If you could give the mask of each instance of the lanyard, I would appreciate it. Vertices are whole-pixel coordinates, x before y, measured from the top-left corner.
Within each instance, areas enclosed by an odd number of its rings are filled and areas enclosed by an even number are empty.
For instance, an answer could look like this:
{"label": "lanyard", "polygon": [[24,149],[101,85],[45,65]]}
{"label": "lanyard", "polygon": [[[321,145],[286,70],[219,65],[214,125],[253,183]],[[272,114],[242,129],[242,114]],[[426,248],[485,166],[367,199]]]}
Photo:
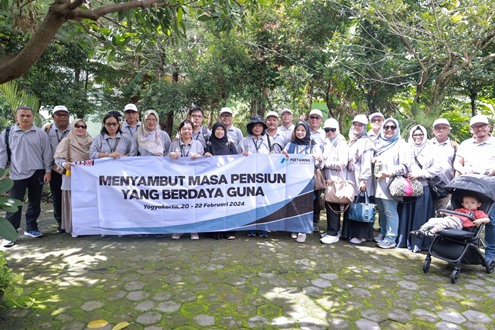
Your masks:
{"label": "lanyard", "polygon": [[[120,141],[120,139],[113,139],[107,138],[109,139],[106,139],[107,144],[110,150],[110,152],[115,152],[118,145]],[[114,142],[114,146],[113,149],[109,142],[109,140],[112,140],[116,142]]]}
{"label": "lanyard", "polygon": [[[181,146],[180,144],[181,156],[182,157],[188,157],[189,153],[191,149],[191,145],[182,144]],[[185,150],[184,146],[188,147],[187,149],[187,153],[184,153],[184,148]]]}
{"label": "lanyard", "polygon": [[60,141],[64,138],[66,133],[68,132],[67,130],[63,132],[62,133],[62,137],[59,136],[59,130],[57,129],[55,129],[55,131],[57,138],[57,139],[60,144]]}
{"label": "lanyard", "polygon": [[[261,146],[263,142],[263,139],[262,138],[258,139],[254,139],[253,137],[252,141],[253,139],[253,143],[255,147],[257,154],[259,150],[259,149]],[[259,144],[256,142],[259,141]]]}

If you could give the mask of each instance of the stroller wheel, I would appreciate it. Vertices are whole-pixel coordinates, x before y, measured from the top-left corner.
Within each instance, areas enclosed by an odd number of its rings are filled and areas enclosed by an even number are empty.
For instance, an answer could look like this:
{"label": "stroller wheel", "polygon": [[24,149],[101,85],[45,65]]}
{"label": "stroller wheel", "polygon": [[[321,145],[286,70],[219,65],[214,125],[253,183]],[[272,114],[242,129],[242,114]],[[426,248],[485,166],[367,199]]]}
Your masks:
{"label": "stroller wheel", "polygon": [[426,259],[423,264],[423,272],[426,273],[429,271],[431,262],[431,259]]}
{"label": "stroller wheel", "polygon": [[495,260],[492,259],[487,263],[486,268],[486,272],[489,273],[493,273],[495,269]]}
{"label": "stroller wheel", "polygon": [[451,281],[454,285],[457,281],[459,276],[460,270],[460,269],[455,268],[452,273],[451,276]]}

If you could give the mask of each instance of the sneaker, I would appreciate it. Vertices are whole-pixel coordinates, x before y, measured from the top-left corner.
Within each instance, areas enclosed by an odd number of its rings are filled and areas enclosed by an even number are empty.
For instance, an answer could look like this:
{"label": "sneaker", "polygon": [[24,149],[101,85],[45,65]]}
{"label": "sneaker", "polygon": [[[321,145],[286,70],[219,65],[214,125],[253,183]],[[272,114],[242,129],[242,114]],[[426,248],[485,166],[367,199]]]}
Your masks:
{"label": "sneaker", "polygon": [[231,235],[226,238],[229,240],[233,240],[237,237],[235,235]]}
{"label": "sneaker", "polygon": [[319,232],[320,230],[320,229],[317,224],[314,224],[313,227],[313,232]]}
{"label": "sneaker", "polygon": [[353,238],[348,241],[352,244],[360,244],[366,241],[365,239],[359,238],[353,237],[355,238]]}
{"label": "sneaker", "polygon": [[198,233],[191,233],[191,240],[199,240],[199,236]]}
{"label": "sneaker", "polygon": [[339,240],[338,236],[326,235],[326,236],[320,239],[320,242],[324,244],[332,244],[338,242]]}
{"label": "sneaker", "polygon": [[16,242],[14,241],[4,240],[3,245],[3,247],[10,248],[8,247],[12,247],[14,246]]}
{"label": "sneaker", "polygon": [[296,233],[291,233],[291,237],[292,239],[296,239],[298,236],[298,234]]}
{"label": "sneaker", "polygon": [[262,238],[267,238],[268,237],[268,233],[260,233],[259,237]]}
{"label": "sneaker", "polygon": [[410,234],[417,237],[421,238],[425,236],[425,233],[423,231],[419,230],[414,230],[416,231],[411,231]]}
{"label": "sneaker", "polygon": [[56,233],[66,233],[66,230],[61,228],[57,228]]}
{"label": "sneaker", "polygon": [[256,237],[256,232],[249,232],[245,235],[247,235],[247,237]]}
{"label": "sneaker", "polygon": [[29,236],[35,238],[41,237],[43,235],[40,231],[36,230],[26,230],[24,233],[24,235]]}
{"label": "sneaker", "polygon": [[324,233],[321,233],[320,236],[322,238],[328,235],[325,231]]}
{"label": "sneaker", "polygon": [[177,240],[180,239],[180,238],[182,234],[180,233],[174,233],[173,235],[172,233],[172,238],[173,240]]}
{"label": "sneaker", "polygon": [[381,233],[379,234],[376,236],[375,236],[373,240],[378,243],[382,241],[385,237],[385,234]]}
{"label": "sneaker", "polygon": [[306,234],[302,233],[298,233],[297,235],[296,242],[301,243],[305,242],[306,238]]}
{"label": "sneaker", "polygon": [[387,239],[383,239],[382,241],[378,243],[378,247],[385,249],[391,249],[396,247],[396,243],[393,241]]}

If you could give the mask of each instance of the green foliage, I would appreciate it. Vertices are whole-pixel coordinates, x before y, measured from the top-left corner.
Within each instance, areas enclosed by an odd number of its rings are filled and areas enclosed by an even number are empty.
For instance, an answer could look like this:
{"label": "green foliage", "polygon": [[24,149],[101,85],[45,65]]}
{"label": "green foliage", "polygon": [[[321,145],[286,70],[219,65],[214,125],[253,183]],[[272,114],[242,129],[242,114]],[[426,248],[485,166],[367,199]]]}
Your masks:
{"label": "green foliage", "polygon": [[0,251],[0,297],[4,296],[3,297],[3,301],[0,302],[9,307],[13,306],[27,308],[31,307],[34,302],[34,298],[27,296],[22,296],[23,290],[19,285],[24,277],[20,274],[14,273],[8,266],[5,256],[5,252]]}
{"label": "green foliage", "polygon": [[[9,212],[13,213],[17,211],[22,202],[16,199],[11,198],[7,196],[7,192],[12,188],[14,183],[11,179],[6,176],[6,173],[8,173],[8,169],[0,169],[0,208],[2,211]],[[0,217],[0,237],[1,237],[7,240],[14,241],[17,239],[17,232],[10,222],[4,217]]]}
{"label": "green foliage", "polygon": [[37,97],[31,93],[29,93],[24,90],[20,90],[16,81],[11,81],[0,85],[0,91],[9,107],[11,112],[9,117],[13,119],[15,118],[15,110],[20,106],[24,105],[30,107],[33,111],[35,115],[35,124],[39,127],[41,127],[43,123],[42,117],[38,115],[39,107],[39,101]]}

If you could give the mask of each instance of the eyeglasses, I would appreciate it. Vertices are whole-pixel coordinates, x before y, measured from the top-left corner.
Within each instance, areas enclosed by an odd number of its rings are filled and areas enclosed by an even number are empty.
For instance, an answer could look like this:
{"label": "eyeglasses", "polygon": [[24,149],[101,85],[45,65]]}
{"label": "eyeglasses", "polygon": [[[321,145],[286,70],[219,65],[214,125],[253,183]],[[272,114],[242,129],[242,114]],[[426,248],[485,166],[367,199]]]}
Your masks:
{"label": "eyeglasses", "polygon": [[383,122],[383,119],[381,118],[375,118],[371,119],[371,122]]}
{"label": "eyeglasses", "polygon": [[386,130],[396,130],[397,127],[392,125],[386,125],[388,126],[383,126],[383,129]]}
{"label": "eyeglasses", "polygon": [[54,114],[58,117],[68,117],[68,114],[64,112],[64,113],[59,112]]}
{"label": "eyeglasses", "polygon": [[84,125],[75,124],[74,126],[75,128],[79,128],[86,129],[87,127],[88,126]]}
{"label": "eyeglasses", "polygon": [[119,125],[117,122],[109,122],[111,123],[106,123],[103,125],[111,127],[115,127]]}
{"label": "eyeglasses", "polygon": [[324,128],[324,130],[326,133],[331,132],[336,132],[337,129],[335,128]]}
{"label": "eyeglasses", "polygon": [[486,124],[480,124],[476,125],[472,125],[471,128],[474,130],[483,129],[487,126],[489,125]]}
{"label": "eyeglasses", "polygon": [[319,119],[322,117],[316,116],[310,116],[309,119],[313,119],[314,120]]}

